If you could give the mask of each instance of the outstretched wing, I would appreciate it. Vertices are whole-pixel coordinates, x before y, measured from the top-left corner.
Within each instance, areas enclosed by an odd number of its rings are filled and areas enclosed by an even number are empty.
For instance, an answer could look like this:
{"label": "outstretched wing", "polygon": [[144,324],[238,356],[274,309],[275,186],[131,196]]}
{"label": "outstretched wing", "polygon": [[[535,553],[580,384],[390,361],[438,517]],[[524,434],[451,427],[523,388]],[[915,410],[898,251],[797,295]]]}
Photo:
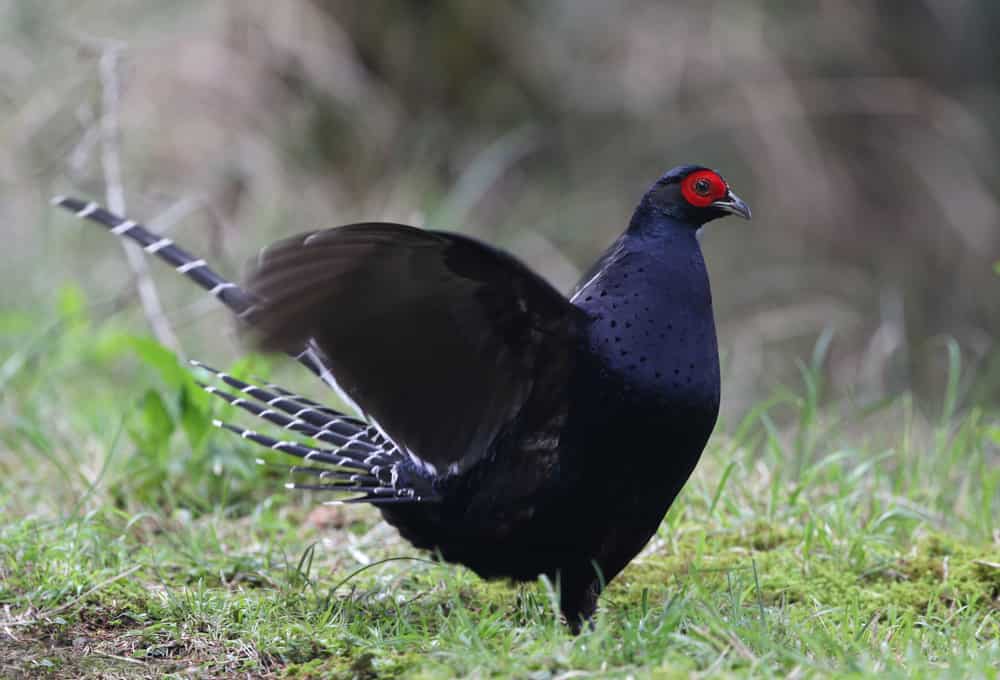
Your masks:
{"label": "outstretched wing", "polygon": [[[265,350],[287,350],[311,342],[319,349],[339,389],[411,456],[440,473],[461,471],[480,458],[517,418],[534,423],[545,422],[546,412],[562,413],[558,399],[568,381],[581,313],[558,291],[510,255],[463,236],[386,223],[353,224],[294,237],[271,246],[262,255],[246,286],[257,303],[247,316],[256,339]],[[530,398],[532,414],[520,413]]]}

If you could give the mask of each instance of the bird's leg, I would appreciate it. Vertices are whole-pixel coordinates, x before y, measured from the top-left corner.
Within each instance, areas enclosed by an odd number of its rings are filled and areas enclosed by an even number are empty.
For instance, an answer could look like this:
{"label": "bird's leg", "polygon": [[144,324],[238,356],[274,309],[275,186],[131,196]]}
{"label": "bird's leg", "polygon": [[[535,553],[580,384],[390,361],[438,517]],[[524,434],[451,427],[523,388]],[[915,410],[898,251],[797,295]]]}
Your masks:
{"label": "bird's leg", "polygon": [[602,589],[602,580],[592,564],[588,564],[577,568],[565,568],[558,575],[560,598],[560,607],[567,624],[574,635],[579,634],[585,624],[592,626],[598,598]]}

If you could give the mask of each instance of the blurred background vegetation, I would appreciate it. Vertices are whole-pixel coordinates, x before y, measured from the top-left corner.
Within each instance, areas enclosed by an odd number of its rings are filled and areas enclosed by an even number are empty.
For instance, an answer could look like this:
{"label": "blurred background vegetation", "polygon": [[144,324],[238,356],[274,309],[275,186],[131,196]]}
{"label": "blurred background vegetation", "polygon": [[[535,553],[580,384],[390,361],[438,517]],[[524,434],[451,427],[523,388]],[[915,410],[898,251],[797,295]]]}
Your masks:
{"label": "blurred background vegetation", "polygon": [[[358,675],[544,677],[581,671],[645,677],[653,668],[782,677],[851,672],[879,677],[989,677],[998,659],[1000,454],[1000,4],[994,0],[533,0],[407,2],[403,0],[0,0],[0,676],[107,676],[109,659],[132,672],[268,673],[295,662]],[[154,340],[123,250],[108,234],[50,206],[50,196],[66,193],[104,202],[119,166],[127,212],[236,276],[262,245],[293,233],[360,220],[393,220],[468,233],[513,251],[565,291],[626,224],[644,189],[666,169],[690,161],[716,167],[753,208],[754,221],[720,220],[704,232],[724,363],[723,418],[696,472],[643,555],[605,598],[597,632],[571,641],[547,611],[544,590],[485,585],[461,570],[410,562],[415,553],[369,509],[320,506],[330,496],[284,490],[285,470],[253,462],[261,451],[209,426],[211,419],[239,417],[202,391],[178,356]],[[149,262],[176,349],[237,374],[263,376],[331,403],[333,395],[292,362],[244,354],[229,313],[163,265]],[[360,575],[357,566],[402,559]]]}
{"label": "blurred background vegetation", "polygon": [[[80,286],[97,314],[121,314],[139,330],[144,322],[133,295],[120,295],[130,276],[119,248],[99,230],[70,223],[47,205],[50,194],[71,192],[102,200],[100,55],[119,48],[121,161],[129,213],[218,260],[221,269],[234,275],[262,244],[290,233],[362,219],[394,220],[470,233],[512,250],[565,289],[623,227],[644,188],[668,167],[693,161],[718,168],[755,210],[753,223],[718,222],[704,235],[724,353],[726,413],[741,413],[766,390],[797,377],[795,358],[807,356],[824,330],[835,333],[825,371],[834,394],[869,402],[912,389],[927,408],[939,409],[948,365],[945,339],[955,338],[968,368],[960,396],[962,404],[994,402],[1000,395],[1000,279],[993,269],[1000,256],[1000,42],[1000,6],[991,0],[835,1],[739,1],[567,0],[428,3],[330,0],[243,1],[0,0],[0,225],[5,243],[0,272],[0,307],[35,325],[53,318],[67,284]],[[168,316],[188,353],[226,361],[237,355],[226,317],[179,278],[157,270]]]}

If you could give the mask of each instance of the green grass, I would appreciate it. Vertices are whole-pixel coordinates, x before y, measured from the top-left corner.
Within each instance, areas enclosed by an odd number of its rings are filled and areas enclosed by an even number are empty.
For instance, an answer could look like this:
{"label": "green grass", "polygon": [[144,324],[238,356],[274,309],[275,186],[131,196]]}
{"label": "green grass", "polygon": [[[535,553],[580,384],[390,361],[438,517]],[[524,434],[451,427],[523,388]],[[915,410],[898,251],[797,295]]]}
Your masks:
{"label": "green grass", "polygon": [[[113,322],[93,322],[78,293],[68,290],[47,328],[12,312],[0,316],[0,677],[226,676],[240,674],[303,678],[448,677],[786,677],[997,677],[1000,660],[1000,416],[961,403],[961,357],[950,347],[952,375],[939,412],[927,413],[905,396],[877,404],[825,403],[821,376],[828,337],[801,371],[803,383],[776,392],[738,422],[721,423],[698,469],[648,548],[605,593],[595,629],[572,638],[554,615],[552,592],[545,582],[519,587],[483,582],[462,568],[432,562],[406,545],[369,508],[323,508],[318,497],[285,492],[276,472],[252,464],[258,452],[206,425],[221,408],[203,395],[176,359],[147,339],[131,336]],[[269,362],[253,357],[232,370],[268,374]],[[292,384],[309,383],[305,373],[288,372]]]}

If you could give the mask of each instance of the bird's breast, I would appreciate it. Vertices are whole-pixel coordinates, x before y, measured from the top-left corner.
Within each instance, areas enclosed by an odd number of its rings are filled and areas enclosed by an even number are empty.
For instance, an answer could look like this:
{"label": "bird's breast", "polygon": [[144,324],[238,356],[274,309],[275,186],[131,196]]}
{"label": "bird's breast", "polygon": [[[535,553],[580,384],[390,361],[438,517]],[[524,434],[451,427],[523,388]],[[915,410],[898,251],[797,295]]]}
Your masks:
{"label": "bird's breast", "polygon": [[720,376],[718,350],[707,272],[697,249],[682,258],[662,259],[635,252],[620,255],[575,296],[574,303],[586,311],[589,320],[582,334],[573,400],[578,405],[576,427],[587,432],[587,437],[603,448],[624,443],[633,452],[640,450],[658,452],[670,447],[679,455],[697,457],[715,424],[720,402]]}

